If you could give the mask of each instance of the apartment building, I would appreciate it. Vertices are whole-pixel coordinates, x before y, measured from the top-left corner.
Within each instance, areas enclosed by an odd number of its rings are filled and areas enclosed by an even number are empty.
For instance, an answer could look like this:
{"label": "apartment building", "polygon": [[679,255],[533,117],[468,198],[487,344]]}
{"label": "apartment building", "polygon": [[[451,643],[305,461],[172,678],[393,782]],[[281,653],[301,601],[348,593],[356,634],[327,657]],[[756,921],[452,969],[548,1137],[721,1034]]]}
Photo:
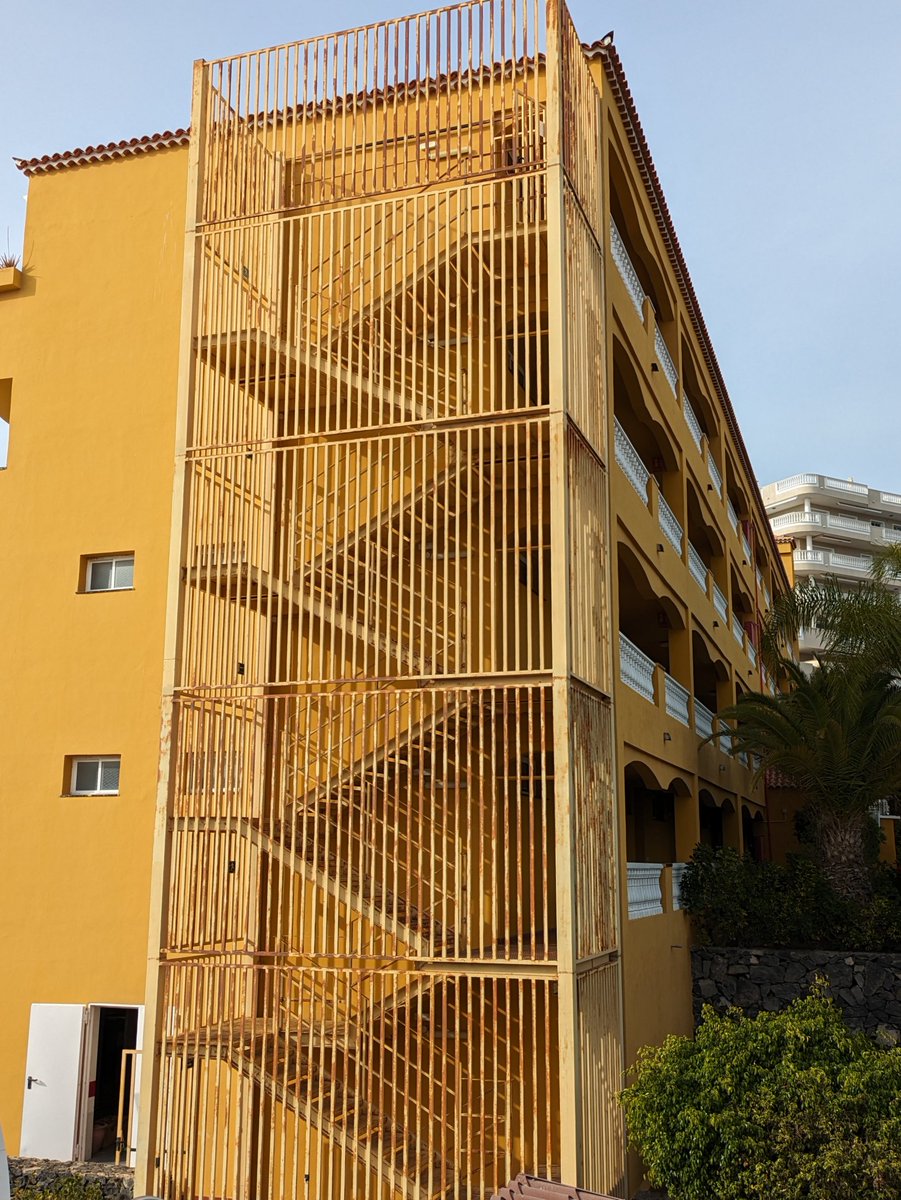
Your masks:
{"label": "apartment building", "polygon": [[[764,486],[761,491],[774,534],[795,539],[793,554],[794,570],[798,578],[818,580],[833,576],[849,585],[866,579],[870,573],[874,550],[901,541],[901,494],[873,488],[853,480],[812,473],[800,473]],[[813,661],[824,647],[816,629],[802,631],[798,641],[802,661]]]}
{"label": "apartment building", "polygon": [[2,547],[20,582],[0,597],[10,645],[2,751],[7,870],[0,877],[0,922],[17,970],[3,997],[0,1118],[12,1148],[51,1158],[105,1154],[118,1098],[121,1153],[137,1161],[136,1186],[170,1198],[488,1196],[522,1170],[625,1196],[636,1183],[614,1098],[638,1046],[691,1027],[689,933],[679,905],[679,868],[700,840],[767,852],[766,812],[749,763],[706,741],[720,708],[748,688],[771,687],[756,654],[761,617],[787,580],[615,46],[582,43],[558,0],[478,0],[452,8],[195,66],[190,129],[21,162],[31,180],[24,271],[0,297],[0,382],[10,423],[9,467],[0,477]]}

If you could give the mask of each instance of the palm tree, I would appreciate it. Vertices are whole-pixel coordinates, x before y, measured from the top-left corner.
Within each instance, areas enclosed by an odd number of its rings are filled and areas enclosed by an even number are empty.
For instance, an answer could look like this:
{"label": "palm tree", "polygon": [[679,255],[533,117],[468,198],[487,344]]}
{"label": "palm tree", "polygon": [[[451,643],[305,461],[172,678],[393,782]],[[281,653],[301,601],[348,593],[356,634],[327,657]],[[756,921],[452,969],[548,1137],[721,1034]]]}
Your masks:
{"label": "palm tree", "polygon": [[862,899],[870,892],[869,871],[865,850],[867,826],[876,803],[901,788],[901,690],[894,675],[888,672],[865,675],[846,671],[841,664],[822,665],[809,675],[792,662],[786,665],[792,690],[772,696],[748,692],[719,716],[734,723],[734,728],[718,735],[731,737],[734,749],[760,756],[759,774],[774,768],[791,778],[805,798],[821,866],[835,889],[845,896]]}
{"label": "palm tree", "polygon": [[[901,545],[892,545],[876,557],[872,578],[850,590],[833,578],[817,583],[802,582],[790,593],[777,599],[765,626],[762,648],[767,665],[788,684],[788,690],[773,696],[748,692],[718,715],[734,726],[713,736],[730,737],[734,749],[759,757],[758,775],[775,768],[793,780],[805,799],[822,867],[838,893],[860,899],[869,893],[869,871],[865,849],[867,828],[874,805],[901,790],[901,600],[891,583],[901,576]],[[807,672],[780,652],[805,627],[818,627],[825,643],[816,668]]]}
{"label": "palm tree", "polygon": [[820,581],[806,580],[799,582],[792,591],[776,597],[764,626],[761,649],[766,663],[774,675],[782,668],[784,661],[782,647],[792,642],[804,628],[818,628],[825,646],[818,657],[821,663],[841,663],[846,669],[866,673],[885,669],[901,675],[901,594],[894,585],[901,579],[901,544],[893,544],[880,550],[874,558],[871,578],[850,587],[833,576]]}

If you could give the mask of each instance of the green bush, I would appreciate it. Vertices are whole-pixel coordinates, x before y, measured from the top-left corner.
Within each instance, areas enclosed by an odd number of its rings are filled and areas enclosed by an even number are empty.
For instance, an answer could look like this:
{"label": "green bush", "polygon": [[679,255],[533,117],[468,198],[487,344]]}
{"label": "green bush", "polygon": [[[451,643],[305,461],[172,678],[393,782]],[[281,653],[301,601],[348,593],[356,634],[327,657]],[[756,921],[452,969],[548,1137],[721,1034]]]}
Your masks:
{"label": "green bush", "polygon": [[836,1007],[820,989],[778,1013],[764,1013],[750,1020],[735,1010],[721,1017],[707,1006],[695,1039],[672,1036],[662,1046],[640,1050],[634,1072],[635,1081],[621,1096],[631,1142],[643,1157],[653,1185],[666,1188],[673,1200],[896,1200],[901,1193],[901,1049],[879,1050],[862,1034],[850,1033]]}
{"label": "green bush", "polygon": [[27,1186],[14,1189],[12,1193],[12,1200],[103,1200],[103,1192],[99,1183],[74,1176],[57,1180],[46,1186],[33,1187]]}
{"label": "green bush", "polygon": [[696,847],[682,880],[682,905],[692,918],[696,941],[705,945],[888,951],[901,950],[901,893],[898,874],[882,863],[871,870],[872,895],[863,903],[838,895],[818,866],[806,855],[791,856],[785,866],[743,858],[733,848]]}

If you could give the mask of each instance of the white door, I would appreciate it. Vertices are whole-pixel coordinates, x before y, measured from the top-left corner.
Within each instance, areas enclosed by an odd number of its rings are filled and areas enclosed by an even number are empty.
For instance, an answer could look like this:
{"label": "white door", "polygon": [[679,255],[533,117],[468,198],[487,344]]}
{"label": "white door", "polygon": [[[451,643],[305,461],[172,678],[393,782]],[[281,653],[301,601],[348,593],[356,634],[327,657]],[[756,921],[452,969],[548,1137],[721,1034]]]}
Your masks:
{"label": "white door", "polygon": [[32,1004],[27,1055],[20,1152],[21,1156],[66,1161],[72,1160],[75,1152],[85,1016],[85,1006],[74,1004]]}
{"label": "white door", "polygon": [[134,1168],[136,1164],[137,1138],[140,1099],[142,1054],[144,1017],[144,1006],[138,1006],[136,1042],[137,1052],[133,1060],[133,1073],[131,1083],[131,1100],[129,1124],[129,1128],[126,1135],[128,1151],[126,1161],[129,1166]]}

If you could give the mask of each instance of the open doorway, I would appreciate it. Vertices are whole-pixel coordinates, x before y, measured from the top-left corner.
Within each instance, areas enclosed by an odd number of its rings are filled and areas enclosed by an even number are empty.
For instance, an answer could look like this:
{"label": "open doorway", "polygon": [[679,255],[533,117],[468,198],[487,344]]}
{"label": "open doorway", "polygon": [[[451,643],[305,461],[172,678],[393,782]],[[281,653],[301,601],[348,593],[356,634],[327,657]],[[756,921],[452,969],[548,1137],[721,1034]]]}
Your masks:
{"label": "open doorway", "polygon": [[127,1153],[130,1148],[124,1144],[117,1145],[117,1137],[126,1144],[133,1121],[134,1074],[139,1022],[137,1008],[91,1005],[88,1012],[82,1080],[83,1114],[81,1133],[81,1157],[85,1160],[114,1162],[118,1151]]}

